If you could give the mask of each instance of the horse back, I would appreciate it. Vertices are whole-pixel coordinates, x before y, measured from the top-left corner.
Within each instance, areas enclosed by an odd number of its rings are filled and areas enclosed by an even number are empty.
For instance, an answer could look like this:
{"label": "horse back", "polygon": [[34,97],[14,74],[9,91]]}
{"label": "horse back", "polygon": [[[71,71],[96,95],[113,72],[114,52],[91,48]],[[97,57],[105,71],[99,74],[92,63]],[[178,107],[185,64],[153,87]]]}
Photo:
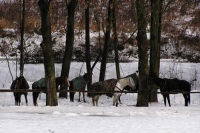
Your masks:
{"label": "horse back", "polygon": [[168,85],[170,89],[170,91],[176,90],[187,91],[191,91],[191,86],[189,82],[184,80],[180,80],[176,78],[174,79],[169,79],[168,81]]}
{"label": "horse back", "polygon": [[187,81],[183,80],[179,80],[180,88],[181,90],[181,87],[183,91],[191,91],[191,84]]}
{"label": "horse back", "polygon": [[[90,90],[88,91],[101,91],[105,90],[104,86],[103,86],[102,82],[95,82],[97,83],[93,83],[90,87]],[[101,95],[104,93],[97,93],[99,94],[95,93],[88,93],[88,97],[92,97],[97,95]]]}
{"label": "horse back", "polygon": [[[116,85],[117,81],[116,79],[109,79],[107,80],[94,83],[90,86],[90,90],[94,91],[106,91],[109,93],[106,93],[106,95],[110,97],[112,97],[113,93],[112,95],[112,92],[114,89]],[[95,95],[100,95],[105,94],[105,92],[103,93],[99,93]],[[96,94],[92,94],[94,95]]]}
{"label": "horse back", "polygon": [[[29,85],[25,78],[22,78],[22,82],[20,86],[19,85],[19,89],[29,89]],[[11,91],[12,90],[16,89],[16,84],[19,82],[16,82],[20,79],[18,78],[16,78],[12,83],[10,89],[11,87]]]}
{"label": "horse back", "polygon": [[23,88],[21,89],[29,89],[29,85],[26,79],[24,77],[22,83],[23,84]]}

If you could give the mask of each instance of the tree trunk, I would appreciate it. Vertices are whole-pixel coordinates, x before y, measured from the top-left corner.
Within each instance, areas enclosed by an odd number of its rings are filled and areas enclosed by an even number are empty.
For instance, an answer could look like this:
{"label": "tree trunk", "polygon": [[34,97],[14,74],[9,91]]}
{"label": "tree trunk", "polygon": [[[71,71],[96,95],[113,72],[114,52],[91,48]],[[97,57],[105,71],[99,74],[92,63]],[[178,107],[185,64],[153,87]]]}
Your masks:
{"label": "tree trunk", "polygon": [[120,70],[119,63],[118,48],[118,36],[117,32],[116,19],[115,14],[116,4],[116,0],[114,0],[113,8],[112,17],[113,30],[114,36],[114,43],[115,55],[115,59],[116,71],[117,79],[120,79]]}
{"label": "tree trunk", "polygon": [[[163,1],[165,0],[160,0],[159,3],[159,18],[158,31],[158,39],[159,49],[160,51],[161,42],[161,38],[162,24],[162,20],[163,6]],[[160,53],[159,55],[159,60],[160,58]]]}
{"label": "tree trunk", "polygon": [[138,30],[137,39],[139,54],[139,65],[138,63],[139,71],[139,87],[137,105],[139,107],[147,107],[148,105],[148,89],[147,85],[148,69],[148,55],[147,53],[148,49],[148,45],[146,31],[147,24],[146,19],[146,14],[145,16],[146,11],[145,8],[145,4],[144,0],[136,0],[137,17],[138,21]]}
{"label": "tree trunk", "polygon": [[90,29],[89,25],[90,27],[89,21],[90,17],[89,19],[89,8],[90,4],[89,0],[85,0],[86,4],[87,4],[87,8],[85,10],[85,25],[86,37],[85,35],[86,39],[85,37],[86,43],[85,41],[86,45],[86,63],[87,73],[89,76],[89,82],[87,84],[87,89],[90,90],[90,86],[92,82],[92,77],[91,66],[90,61],[91,63],[90,54]]}
{"label": "tree trunk", "polygon": [[50,0],[49,1],[45,0],[39,0],[38,4],[40,9],[41,17],[41,31],[43,39],[43,41],[41,44],[42,49],[44,57],[45,78],[46,84],[47,93],[46,98],[46,105],[49,106],[56,106],[58,105],[57,96],[56,86],[55,79],[55,75],[54,58],[52,46],[51,28],[51,19],[52,1]]}
{"label": "tree trunk", "polygon": [[101,64],[100,73],[99,81],[104,81],[106,69],[107,60],[108,52],[110,45],[110,34],[111,30],[112,18],[112,14],[113,0],[109,0],[108,11],[107,25],[106,28],[105,41],[104,48],[102,56],[102,60]]}
{"label": "tree trunk", "polygon": [[[67,6],[68,13],[67,22],[66,39],[66,43],[65,54],[63,59],[62,70],[61,75],[62,79],[68,78],[69,74],[70,67],[72,56],[73,49],[74,43],[74,20],[75,12],[78,2],[78,0],[71,0],[71,1]],[[69,93],[60,93],[59,97],[66,98],[67,98],[68,94]],[[67,89],[65,88],[61,88],[61,90],[63,89]],[[67,4],[67,1],[66,2]]]}
{"label": "tree trunk", "polygon": [[[23,76],[24,64],[24,34],[25,20],[25,0],[23,0],[22,9],[22,11],[20,11],[20,14],[23,14],[19,16],[21,16],[20,20],[21,22],[20,21],[21,26],[20,24],[21,37],[21,41],[20,44],[21,42],[20,49],[20,76]],[[21,6],[21,3],[20,4]]]}
{"label": "tree trunk", "polygon": [[[160,60],[160,46],[158,40],[159,42],[159,20],[160,4],[160,0],[151,0],[151,20],[150,37],[150,74],[157,74],[155,75],[159,76]],[[158,102],[157,95],[157,89],[159,89],[155,86],[157,85],[153,85],[150,90],[151,90],[149,102]]]}

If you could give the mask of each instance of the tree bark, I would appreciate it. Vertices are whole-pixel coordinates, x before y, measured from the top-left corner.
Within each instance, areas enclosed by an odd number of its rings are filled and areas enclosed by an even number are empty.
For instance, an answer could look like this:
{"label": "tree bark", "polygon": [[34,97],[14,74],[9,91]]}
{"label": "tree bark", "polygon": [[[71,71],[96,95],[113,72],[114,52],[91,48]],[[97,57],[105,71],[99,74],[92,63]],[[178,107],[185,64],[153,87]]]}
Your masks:
{"label": "tree bark", "polygon": [[102,60],[101,64],[100,73],[99,81],[104,81],[106,69],[107,60],[109,47],[110,47],[110,35],[111,29],[112,25],[111,27],[112,21],[112,12],[113,4],[113,0],[109,0],[108,11],[107,25],[106,28],[105,41],[104,48],[102,56]]}
{"label": "tree bark", "polygon": [[[25,0],[23,0],[22,9],[22,11],[20,11],[20,14],[23,14],[19,16],[21,16],[20,20],[21,22],[20,21],[21,26],[20,24],[21,37],[21,41],[20,44],[21,42],[20,49],[20,76],[23,76],[24,64],[24,34],[25,20]],[[21,3],[20,4],[21,6]]]}
{"label": "tree bark", "polygon": [[[158,39],[159,49],[160,51],[161,41],[161,37],[162,25],[162,21],[163,7],[163,1],[165,0],[160,0],[159,3],[159,18],[158,31]],[[160,53],[159,55],[159,60],[160,58]]]}
{"label": "tree bark", "polygon": [[120,70],[119,63],[118,48],[118,36],[117,31],[116,20],[115,13],[116,9],[115,11],[116,7],[116,0],[114,0],[113,6],[112,17],[113,30],[114,36],[114,45],[115,55],[115,59],[116,71],[117,79],[120,79]]}
{"label": "tree bark", "polygon": [[85,37],[86,43],[85,41],[86,45],[85,44],[86,48],[86,63],[87,73],[89,76],[89,82],[87,82],[87,89],[90,90],[90,86],[92,82],[92,71],[91,66],[90,62],[91,64],[90,51],[90,29],[89,25],[90,27],[89,21],[90,17],[89,19],[89,14],[90,2],[89,0],[85,0],[87,8],[85,10],[85,25],[86,37],[85,35],[86,39]]}
{"label": "tree bark", "polygon": [[148,55],[147,53],[148,49],[148,45],[146,31],[147,24],[146,19],[146,15],[145,4],[144,0],[136,0],[137,17],[138,23],[138,33],[136,39],[137,39],[139,54],[139,65],[138,63],[139,71],[139,86],[137,102],[137,107],[147,107],[148,105],[148,88],[147,84],[148,70]]}
{"label": "tree bark", "polygon": [[[150,36],[150,74],[157,74],[155,75],[159,76],[160,60],[160,52],[159,35],[159,21],[160,5],[160,1],[162,0],[151,0],[151,19]],[[158,102],[157,95],[157,89],[158,89],[156,85],[153,85],[150,90],[151,90],[149,102]]]}
{"label": "tree bark", "polygon": [[[68,78],[69,74],[70,67],[71,63],[72,55],[74,43],[74,20],[75,12],[78,2],[78,0],[71,0],[71,1],[67,6],[68,13],[67,20],[66,38],[66,42],[65,53],[63,60],[62,69],[61,75],[62,79]],[[67,91],[65,94],[64,92],[59,94],[59,97],[66,98],[67,98],[68,94]],[[65,88],[61,88],[61,90],[63,89],[67,89]],[[67,1],[66,2],[67,4]]]}
{"label": "tree bark", "polygon": [[41,31],[43,39],[43,41],[41,44],[42,49],[44,57],[45,78],[46,83],[45,81],[47,91],[46,100],[46,105],[49,106],[58,106],[57,95],[56,87],[55,76],[54,58],[52,46],[51,27],[51,16],[52,4],[52,0],[39,0],[38,3],[40,9],[41,17]]}

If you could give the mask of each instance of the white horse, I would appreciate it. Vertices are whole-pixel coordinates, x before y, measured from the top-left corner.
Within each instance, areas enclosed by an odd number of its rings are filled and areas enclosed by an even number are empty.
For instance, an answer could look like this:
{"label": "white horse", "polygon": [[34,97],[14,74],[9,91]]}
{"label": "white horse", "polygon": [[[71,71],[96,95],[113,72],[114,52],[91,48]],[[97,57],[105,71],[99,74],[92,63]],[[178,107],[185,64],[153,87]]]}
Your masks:
{"label": "white horse", "polygon": [[[128,78],[124,78],[119,80],[118,81],[114,90],[115,91],[123,91],[126,86],[130,86],[133,90],[136,89],[135,83],[133,79],[130,77],[126,77]],[[120,92],[118,93],[119,92],[113,94],[113,106],[117,106],[116,107],[118,106],[118,101],[121,94]]]}

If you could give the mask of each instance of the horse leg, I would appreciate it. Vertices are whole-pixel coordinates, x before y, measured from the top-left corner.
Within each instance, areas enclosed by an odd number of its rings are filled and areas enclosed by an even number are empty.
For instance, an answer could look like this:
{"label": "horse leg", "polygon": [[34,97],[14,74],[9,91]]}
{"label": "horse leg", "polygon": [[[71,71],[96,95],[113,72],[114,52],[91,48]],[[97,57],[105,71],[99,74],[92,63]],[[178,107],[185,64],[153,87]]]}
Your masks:
{"label": "horse leg", "polygon": [[20,106],[21,100],[21,94],[19,94],[18,103],[19,107]]}
{"label": "horse leg", "polygon": [[15,93],[14,95],[15,99],[15,105],[18,106],[18,97]]}
{"label": "horse leg", "polygon": [[33,100],[34,106],[38,106],[37,99],[39,95],[39,92],[33,92]]}
{"label": "horse leg", "polygon": [[28,106],[27,93],[24,94],[25,98],[26,104]]}
{"label": "horse leg", "polygon": [[98,103],[100,95],[97,95],[96,98],[96,106],[98,106]]}
{"label": "horse leg", "polygon": [[169,94],[167,94],[167,98],[169,106],[171,107],[170,101],[170,97]]}
{"label": "horse leg", "polygon": [[166,108],[166,94],[163,94],[164,102]]}
{"label": "horse leg", "polygon": [[75,93],[74,92],[70,92],[70,102],[74,102],[74,97]]}
{"label": "horse leg", "polygon": [[78,102],[82,101],[80,100],[81,94],[81,92],[79,92],[79,93],[79,98]]}
{"label": "horse leg", "polygon": [[118,99],[119,95],[116,93],[115,92],[113,99],[113,106],[116,106],[117,108],[118,104]]}
{"label": "horse leg", "polygon": [[15,101],[15,104],[16,106],[17,104],[16,100],[17,101],[15,93],[13,93]]}
{"label": "horse leg", "polygon": [[95,97],[97,96],[92,96],[92,101],[94,107],[95,105]]}
{"label": "horse leg", "polygon": [[188,95],[187,94],[183,94],[183,96],[185,100],[185,106],[188,106]]}
{"label": "horse leg", "polygon": [[83,100],[86,104],[85,96],[85,93],[83,91]]}
{"label": "horse leg", "polygon": [[116,100],[116,107],[118,107],[118,104],[120,103],[118,103],[120,95],[121,94],[117,95]]}
{"label": "horse leg", "polygon": [[115,106],[116,100],[116,96],[117,98],[116,93],[114,93],[113,96],[113,106]]}
{"label": "horse leg", "polygon": [[190,91],[188,94],[188,104],[190,104]]}
{"label": "horse leg", "polygon": [[122,104],[121,99],[121,95],[120,93],[118,100],[120,104]]}

